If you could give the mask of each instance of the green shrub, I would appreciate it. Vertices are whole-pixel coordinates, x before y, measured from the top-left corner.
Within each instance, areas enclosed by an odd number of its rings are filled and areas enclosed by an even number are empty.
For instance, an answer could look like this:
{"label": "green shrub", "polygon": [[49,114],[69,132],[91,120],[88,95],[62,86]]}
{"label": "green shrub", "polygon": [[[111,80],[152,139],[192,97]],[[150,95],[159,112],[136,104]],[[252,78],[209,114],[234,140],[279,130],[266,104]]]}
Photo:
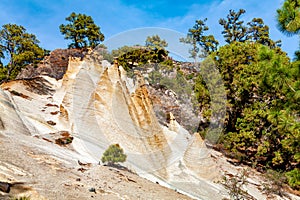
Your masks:
{"label": "green shrub", "polygon": [[0,67],[0,84],[1,82],[1,81],[6,79],[7,71],[7,69],[5,67],[1,66]]}
{"label": "green shrub", "polygon": [[108,163],[108,165],[114,165],[116,163],[121,162],[125,162],[127,157],[124,153],[123,149],[118,145],[120,144],[113,144],[108,147],[108,148],[104,153],[101,159],[102,162],[104,163]]}
{"label": "green shrub", "polygon": [[249,174],[249,171],[245,170],[242,171],[238,174],[234,176],[230,177],[223,176],[223,180],[220,182],[228,191],[229,196],[230,194],[230,199],[235,200],[254,200],[254,199],[244,188],[243,190],[243,185],[247,184],[247,180],[246,180]]}
{"label": "green shrub", "polygon": [[300,171],[299,169],[295,169],[286,173],[285,174],[287,178],[288,182],[291,187],[300,191]]}

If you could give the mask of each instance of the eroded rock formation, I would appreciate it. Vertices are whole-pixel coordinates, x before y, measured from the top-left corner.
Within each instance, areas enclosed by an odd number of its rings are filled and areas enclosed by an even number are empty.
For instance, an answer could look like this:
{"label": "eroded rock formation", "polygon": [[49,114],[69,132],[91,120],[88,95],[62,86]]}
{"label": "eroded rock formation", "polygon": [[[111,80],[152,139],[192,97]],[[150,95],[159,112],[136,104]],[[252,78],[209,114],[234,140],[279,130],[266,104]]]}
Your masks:
{"label": "eroded rock formation", "polygon": [[87,52],[87,50],[77,49],[57,49],[53,51],[52,51],[49,56],[47,56],[40,62],[36,64],[32,64],[22,69],[21,74],[20,72],[16,79],[25,79],[37,77],[42,75],[46,75],[53,78],[58,79],[56,80],[61,79],[66,72],[68,65],[69,59],[70,57],[82,60],[84,56]]}
{"label": "eroded rock formation", "polygon": [[[76,152],[77,157],[72,153],[71,158],[83,157],[86,162],[98,163],[102,154],[110,144],[117,143],[123,148],[128,157],[125,166],[143,176],[153,181],[201,199],[221,199],[228,196],[226,190],[216,181],[221,179],[222,174],[230,169],[232,173],[237,173],[239,169],[232,168],[220,154],[207,148],[198,134],[192,135],[178,124],[173,114],[169,114],[169,119],[160,124],[153,108],[153,95],[150,99],[149,88],[145,84],[143,78],[137,75],[135,80],[129,79],[122,67],[116,64],[112,65],[101,59],[101,55],[94,51],[82,60],[80,52],[64,52],[59,51],[54,53],[68,59],[68,62],[56,62],[57,60],[51,57],[46,59],[47,64],[33,72],[29,69],[25,69],[18,78],[26,77],[26,80],[18,80],[2,84],[0,91],[0,133],[6,135],[10,133],[30,135],[52,144],[55,133],[68,133],[72,139],[71,144],[66,147],[59,147],[59,151],[51,152],[61,156],[61,160],[66,159],[63,155],[63,148],[68,148],[67,152]],[[58,71],[54,73],[45,69],[53,68],[53,64],[57,65]],[[67,55],[75,55],[81,59],[75,59]],[[258,193],[258,189],[252,189],[252,194]],[[156,102],[162,102],[158,98]],[[69,65],[66,69],[64,65]]]}

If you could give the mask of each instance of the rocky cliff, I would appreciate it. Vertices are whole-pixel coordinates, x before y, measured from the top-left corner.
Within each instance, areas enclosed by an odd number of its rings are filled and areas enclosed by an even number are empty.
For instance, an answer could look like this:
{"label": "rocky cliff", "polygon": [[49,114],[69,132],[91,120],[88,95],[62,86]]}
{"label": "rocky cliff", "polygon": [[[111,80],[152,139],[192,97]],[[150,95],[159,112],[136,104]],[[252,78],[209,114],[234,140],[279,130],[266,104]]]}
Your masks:
{"label": "rocky cliff", "polygon": [[[150,98],[149,90],[142,77],[137,74],[135,79],[128,78],[122,67],[116,64],[112,65],[102,59],[98,52],[94,51],[88,54],[83,58],[79,56],[68,56],[67,69],[56,72],[51,71],[50,76],[44,73],[37,73],[28,77],[25,69],[19,77],[24,78],[1,85],[0,96],[0,136],[6,139],[0,140],[10,145],[13,150],[7,152],[18,154],[17,148],[24,152],[17,156],[15,171],[9,171],[10,166],[6,166],[7,173],[0,172],[2,179],[20,181],[28,181],[28,175],[34,188],[41,188],[34,190],[45,198],[54,199],[58,197],[54,195],[47,195],[42,188],[48,188],[40,183],[43,166],[38,170],[28,170],[22,165],[34,162],[43,163],[54,171],[44,177],[47,181],[55,181],[54,173],[61,174],[69,185],[76,184],[68,182],[68,177],[61,172],[71,168],[75,160],[97,164],[103,152],[110,144],[117,143],[123,148],[128,157],[125,166],[143,177],[188,195],[194,198],[205,199],[221,199],[229,196],[226,190],[219,182],[225,174],[237,174],[243,168],[231,166],[221,154],[206,147],[204,142],[198,134],[192,135],[180,126],[171,113],[168,122],[160,125],[153,108],[153,97]],[[266,198],[259,190],[262,180],[253,172],[250,178],[248,189],[250,194],[258,199]],[[3,153],[0,159],[2,168],[10,162],[14,165],[13,158],[5,159]],[[72,144],[61,142],[68,136],[72,139]],[[51,184],[57,192],[64,189]],[[104,184],[100,177],[94,181],[100,184]],[[71,199],[64,195],[60,193],[60,199]],[[19,170],[24,176],[14,174]],[[27,159],[28,156],[28,163],[19,159]],[[59,185],[62,180],[61,178],[57,178]],[[100,200],[103,196],[96,195]],[[35,151],[40,152],[37,157]],[[18,140],[23,141],[17,144]],[[40,165],[34,164],[37,168]],[[174,196],[169,197],[182,198]]]}
{"label": "rocky cliff", "polygon": [[42,75],[46,75],[56,79],[61,79],[66,72],[68,65],[70,56],[71,57],[79,59],[83,59],[84,55],[88,53],[88,50],[78,49],[57,49],[53,51],[40,62],[36,64],[31,64],[22,69],[20,73],[18,74],[17,79],[22,79],[27,78],[25,79],[36,77]]}

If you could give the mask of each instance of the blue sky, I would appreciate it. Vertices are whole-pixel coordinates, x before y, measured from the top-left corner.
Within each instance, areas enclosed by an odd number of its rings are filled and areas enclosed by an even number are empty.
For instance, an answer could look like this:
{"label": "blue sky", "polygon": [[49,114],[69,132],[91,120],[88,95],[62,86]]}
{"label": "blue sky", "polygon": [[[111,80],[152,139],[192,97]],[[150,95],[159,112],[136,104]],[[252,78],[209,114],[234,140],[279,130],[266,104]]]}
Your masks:
{"label": "blue sky", "polygon": [[[244,8],[246,12],[242,19],[246,22],[250,21],[253,17],[261,17],[270,28],[270,35],[273,40],[282,40],[282,49],[287,52],[289,56],[293,56],[293,52],[297,49],[299,44],[297,36],[288,37],[279,32],[276,26],[276,9],[282,5],[283,0],[249,0],[245,1],[239,0],[186,0],[182,1],[178,0],[163,0],[159,1],[149,0],[140,1],[132,0],[63,0],[58,1],[42,0],[0,0],[0,25],[8,23],[14,23],[24,26],[28,32],[35,34],[40,41],[42,47],[51,50],[58,48],[66,48],[68,43],[61,34],[58,28],[60,24],[66,23],[65,19],[71,12],[82,13],[92,16],[96,24],[100,27],[106,38],[105,42],[125,31],[147,27],[152,27],[173,30],[179,33],[186,34],[187,30],[194,25],[196,19],[208,18],[207,24],[210,28],[209,33],[214,34],[221,43],[224,41],[221,34],[222,28],[218,23],[219,18],[225,18],[228,13],[229,9],[235,9]],[[119,46],[124,45],[120,42]]]}

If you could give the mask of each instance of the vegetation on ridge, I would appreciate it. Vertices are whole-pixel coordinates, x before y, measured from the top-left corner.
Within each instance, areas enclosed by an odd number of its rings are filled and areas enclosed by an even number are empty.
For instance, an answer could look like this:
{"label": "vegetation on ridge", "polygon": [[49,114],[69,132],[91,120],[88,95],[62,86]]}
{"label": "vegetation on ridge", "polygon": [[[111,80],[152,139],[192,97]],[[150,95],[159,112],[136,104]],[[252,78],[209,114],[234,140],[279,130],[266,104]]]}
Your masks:
{"label": "vegetation on ridge", "polygon": [[4,58],[10,61],[5,67],[1,61],[0,64],[0,82],[3,80],[11,80],[15,78],[23,67],[31,63],[36,62],[44,57],[46,51],[39,46],[39,42],[34,34],[27,33],[25,28],[22,26],[14,24],[5,24],[0,31],[0,58]]}
{"label": "vegetation on ridge", "polygon": [[89,47],[93,48],[97,46],[100,42],[104,41],[104,35],[100,32],[100,27],[95,24],[91,16],[88,16],[84,14],[77,14],[73,12],[66,19],[69,23],[65,25],[63,24],[59,25],[60,31],[65,37],[65,39],[69,39],[73,42],[69,44],[69,48],[84,48]]}
{"label": "vegetation on ridge", "polygon": [[[299,61],[291,62],[284,52],[280,48],[277,43],[269,38],[268,27],[264,25],[262,20],[256,18],[249,22],[248,27],[238,18],[244,13],[243,9],[237,12],[231,10],[227,20],[221,18],[220,23],[224,28],[223,35],[228,44],[224,45],[214,52],[210,52],[209,59],[214,59],[216,67],[219,71],[222,77],[227,96],[226,109],[227,110],[223,134],[217,144],[218,148],[226,151],[227,155],[237,159],[238,162],[247,164],[261,171],[265,171],[271,169],[282,173],[287,179],[289,184],[294,188],[300,190],[300,184],[299,170],[300,164],[300,112],[300,74]],[[210,92],[207,87],[200,74],[195,84],[195,94],[199,102],[204,110],[210,110],[209,99]],[[205,136],[207,130],[202,128],[201,135]],[[208,127],[208,125],[202,124],[202,127]],[[210,123],[209,118],[206,123]]]}

